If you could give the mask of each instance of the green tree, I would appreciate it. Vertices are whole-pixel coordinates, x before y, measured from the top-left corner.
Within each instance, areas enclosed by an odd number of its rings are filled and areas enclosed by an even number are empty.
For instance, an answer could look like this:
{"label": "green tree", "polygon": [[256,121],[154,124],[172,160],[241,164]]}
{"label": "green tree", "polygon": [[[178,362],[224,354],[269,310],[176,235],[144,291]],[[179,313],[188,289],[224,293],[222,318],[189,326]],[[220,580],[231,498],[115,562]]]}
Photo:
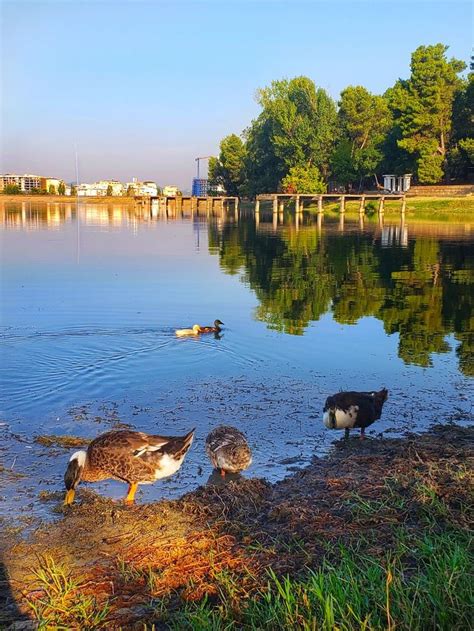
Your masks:
{"label": "green tree", "polygon": [[[333,153],[331,164],[333,172],[337,179],[342,178],[341,183],[346,184],[357,179],[360,186],[365,178],[376,173],[383,159],[382,145],[390,128],[391,122],[391,116],[387,101],[384,97],[371,94],[367,89],[361,86],[350,86],[341,92],[340,104],[338,115],[342,137],[340,143],[341,147]],[[350,160],[347,152],[350,147]]]}
{"label": "green tree", "polygon": [[465,81],[462,89],[456,95],[453,106],[452,140],[448,155],[448,169],[450,177],[459,180],[466,180],[473,174],[474,168],[474,158],[472,149],[474,142],[474,73],[470,73]]}
{"label": "green tree", "polygon": [[52,184],[50,184],[48,188],[48,194],[53,195],[57,194],[56,193],[56,187]]}
{"label": "green tree", "polygon": [[407,80],[400,80],[387,93],[394,119],[400,130],[401,137],[398,141],[398,146],[415,156],[418,179],[424,183],[435,183],[442,179],[445,167],[446,156],[451,134],[453,104],[456,93],[460,90],[462,83],[458,75],[465,67],[464,62],[453,58],[448,61],[446,54],[448,47],[442,44],[429,46],[421,46],[412,54],[411,65],[411,77]]}
{"label": "green tree", "polygon": [[15,184],[8,184],[4,186],[3,193],[9,195],[13,195],[20,194],[21,192],[19,185]]}
{"label": "green tree", "polygon": [[209,168],[208,175],[211,185],[222,185],[226,191],[228,195],[241,195],[244,189],[245,175],[245,156],[246,152],[244,144],[241,138],[235,134],[231,134],[221,141],[219,158],[211,158],[209,161]]}
{"label": "green tree", "polygon": [[334,150],[331,160],[331,173],[337,182],[345,186],[346,186],[357,179],[357,174],[354,162],[352,156],[352,143],[346,138],[342,138]]}
{"label": "green tree", "polygon": [[71,185],[71,196],[77,196],[77,189],[76,185]]}
{"label": "green tree", "polygon": [[132,197],[135,195],[135,188],[131,185],[129,185],[127,189],[127,196]]}
{"label": "green tree", "polygon": [[280,187],[283,192],[292,193],[324,193],[326,190],[326,186],[320,174],[319,169],[315,166],[311,166],[307,167],[303,166],[295,166],[290,168],[289,172],[283,179]]}
{"label": "green tree", "polygon": [[62,180],[58,186],[58,194],[61,195],[65,195],[65,184]]}
{"label": "green tree", "polygon": [[110,183],[107,187],[106,196],[112,196],[113,194],[113,189],[111,184]]}
{"label": "green tree", "polygon": [[335,103],[323,89],[316,87],[313,81],[306,77],[302,76],[287,80],[273,81],[270,86],[257,91],[257,101],[263,110],[244,133],[246,143],[246,157],[245,166],[247,191],[252,195],[257,193],[275,191],[283,179],[293,167],[317,167],[324,178],[328,176],[330,159],[337,136],[337,115]]}
{"label": "green tree", "polygon": [[285,175],[292,166],[317,166],[322,173],[327,173],[337,128],[337,116],[335,104],[322,88],[317,89],[313,81],[307,77],[302,76],[289,80],[274,81],[269,87],[259,90],[257,100],[263,109],[263,118],[270,122],[270,140],[275,157],[285,166]]}

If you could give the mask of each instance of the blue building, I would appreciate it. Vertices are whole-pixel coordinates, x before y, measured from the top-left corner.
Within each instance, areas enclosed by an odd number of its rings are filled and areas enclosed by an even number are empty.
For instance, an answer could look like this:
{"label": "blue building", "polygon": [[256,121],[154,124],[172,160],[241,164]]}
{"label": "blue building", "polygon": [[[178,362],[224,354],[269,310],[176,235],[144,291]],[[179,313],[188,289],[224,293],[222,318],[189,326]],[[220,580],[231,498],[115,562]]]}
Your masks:
{"label": "blue building", "polygon": [[204,197],[208,195],[208,179],[204,179],[195,177],[192,183],[192,196],[200,197]]}

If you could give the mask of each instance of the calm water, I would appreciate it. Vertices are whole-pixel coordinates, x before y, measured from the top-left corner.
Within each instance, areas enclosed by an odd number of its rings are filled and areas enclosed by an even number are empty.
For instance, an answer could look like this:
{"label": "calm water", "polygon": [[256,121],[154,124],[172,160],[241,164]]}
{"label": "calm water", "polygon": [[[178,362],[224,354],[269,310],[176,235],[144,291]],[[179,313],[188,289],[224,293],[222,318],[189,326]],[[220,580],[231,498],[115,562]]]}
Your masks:
{"label": "calm water", "polygon": [[[259,224],[251,214],[226,211],[218,216],[166,217],[155,208],[151,212],[118,205],[17,203],[0,208],[2,222],[0,446],[0,511],[51,512],[51,506],[36,502],[39,490],[62,490],[62,476],[70,451],[35,444],[35,436],[68,434],[91,437],[114,427],[130,426],[154,433],[179,434],[197,426],[196,442],[178,476],[142,489],[139,501],[176,496],[207,481],[212,471],[202,447],[208,430],[219,423],[234,423],[247,433],[254,451],[254,463],[247,474],[277,480],[294,468],[309,462],[313,453],[323,453],[339,435],[322,427],[322,406],[327,395],[341,389],[372,389],[387,386],[391,393],[381,421],[371,428],[368,435],[393,434],[422,429],[435,421],[468,421],[471,410],[473,363],[474,246],[472,225],[412,223],[345,220],[345,224],[325,218],[321,224],[307,211],[297,225],[291,213],[274,216],[261,213]],[[226,324],[222,338],[176,339],[174,329],[198,323],[209,324],[218,317]],[[125,485],[113,482],[91,487],[121,498]]]}

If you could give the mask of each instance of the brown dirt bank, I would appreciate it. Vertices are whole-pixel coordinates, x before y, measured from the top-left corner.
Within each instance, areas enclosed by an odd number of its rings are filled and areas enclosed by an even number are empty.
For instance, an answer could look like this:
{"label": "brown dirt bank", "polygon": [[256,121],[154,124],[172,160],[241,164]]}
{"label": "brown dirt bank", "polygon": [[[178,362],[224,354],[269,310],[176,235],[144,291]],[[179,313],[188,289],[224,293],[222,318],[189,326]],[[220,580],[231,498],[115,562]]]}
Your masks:
{"label": "brown dirt bank", "polygon": [[[474,429],[445,424],[420,435],[409,435],[405,438],[338,441],[328,458],[315,458],[310,466],[274,485],[259,479],[238,479],[221,486],[204,486],[178,500],[127,507],[98,496],[84,487],[78,493],[79,501],[56,522],[42,525],[25,542],[5,521],[0,538],[0,550],[7,577],[0,584],[9,603],[0,616],[0,624],[24,617],[34,617],[34,608],[45,617],[57,591],[65,590],[66,580],[75,580],[63,601],[65,627],[76,628],[81,624],[71,617],[71,602],[93,603],[95,611],[102,607],[103,617],[87,628],[143,628],[144,622],[155,623],[155,629],[164,628],[162,615],[190,600],[219,598],[223,576],[232,577],[236,598],[247,598],[264,583],[268,567],[278,574],[300,575],[335,554],[339,543],[361,543],[370,554],[381,558],[394,542],[395,532],[401,526],[411,532],[424,531],[427,506],[438,510],[433,528],[442,529],[452,524],[465,530],[472,526],[472,501]],[[62,512],[61,497],[56,493],[48,498],[54,510]],[[58,578],[63,567],[65,579]]]}

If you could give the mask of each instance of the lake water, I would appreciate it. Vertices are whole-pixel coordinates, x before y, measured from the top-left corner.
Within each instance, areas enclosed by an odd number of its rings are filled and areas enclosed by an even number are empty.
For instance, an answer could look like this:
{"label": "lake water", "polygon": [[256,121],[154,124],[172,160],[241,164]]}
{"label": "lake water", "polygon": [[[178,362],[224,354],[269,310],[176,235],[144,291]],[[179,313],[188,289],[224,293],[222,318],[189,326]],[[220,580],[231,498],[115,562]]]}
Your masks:
{"label": "lake water", "polygon": [[[38,502],[39,490],[59,491],[70,450],[35,443],[37,435],[67,435],[93,437],[112,428],[128,426],[152,433],[181,434],[196,426],[196,441],[178,475],[139,490],[138,502],[177,496],[207,481],[212,468],[203,451],[207,432],[218,423],[235,424],[248,435],[255,461],[246,475],[276,480],[325,451],[341,434],[324,429],[321,419],[325,397],[342,389],[370,390],[385,386],[391,391],[381,419],[367,433],[389,435],[421,430],[434,422],[469,421],[472,405],[474,365],[474,266],[473,225],[417,222],[394,219],[339,222],[307,212],[296,222],[293,213],[261,214],[258,222],[251,212],[216,211],[217,216],[195,215],[168,217],[157,210],[105,204],[52,204],[19,202],[1,206],[1,275],[0,460],[0,514],[51,514],[51,505]],[[174,329],[212,322],[218,317],[226,324],[219,340],[212,335],[193,339],[176,339]],[[106,482],[89,487],[115,498],[124,496],[125,486],[117,482]]]}

